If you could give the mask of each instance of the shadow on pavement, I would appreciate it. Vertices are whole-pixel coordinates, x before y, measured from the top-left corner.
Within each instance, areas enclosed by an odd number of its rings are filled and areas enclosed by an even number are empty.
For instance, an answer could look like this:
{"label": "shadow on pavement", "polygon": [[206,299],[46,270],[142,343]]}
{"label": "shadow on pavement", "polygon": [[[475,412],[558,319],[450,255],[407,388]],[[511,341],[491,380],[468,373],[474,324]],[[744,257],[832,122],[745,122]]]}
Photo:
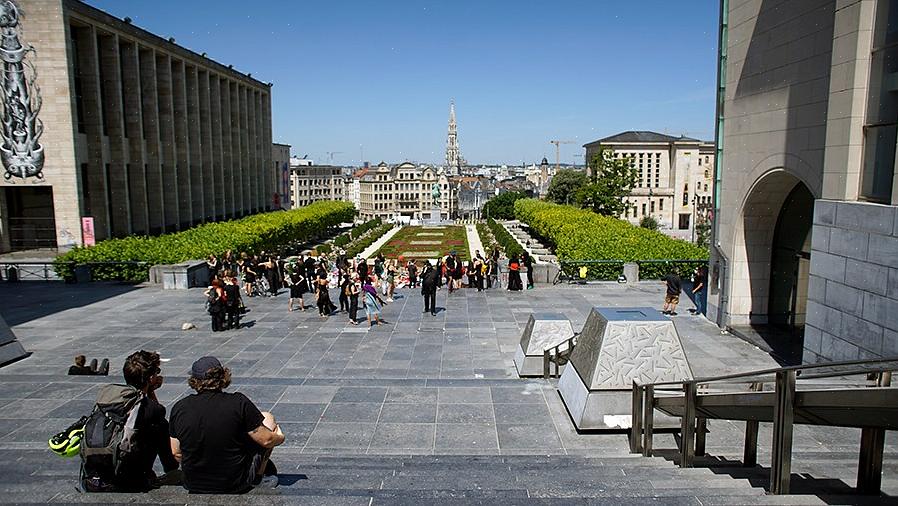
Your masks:
{"label": "shadow on pavement", "polygon": [[0,284],[0,298],[3,302],[0,312],[9,326],[15,326],[52,314],[74,308],[85,306],[135,290],[140,289],[140,285],[117,282],[98,282],[75,284],[53,281],[24,281],[14,283],[4,282]]}

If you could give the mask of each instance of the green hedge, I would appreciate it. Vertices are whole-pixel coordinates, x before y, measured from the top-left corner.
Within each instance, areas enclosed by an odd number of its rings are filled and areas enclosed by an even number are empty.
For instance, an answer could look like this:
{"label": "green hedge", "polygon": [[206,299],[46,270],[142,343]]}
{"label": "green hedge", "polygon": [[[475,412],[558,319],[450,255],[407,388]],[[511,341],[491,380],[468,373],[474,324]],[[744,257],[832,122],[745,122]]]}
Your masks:
{"label": "green hedge", "polygon": [[494,249],[497,245],[497,244],[489,228],[486,224],[481,223],[477,223],[476,228],[481,241],[485,249],[486,250],[482,253],[486,256],[490,255]]}
{"label": "green hedge", "polygon": [[592,211],[530,199],[515,201],[515,214],[518,219],[528,224],[534,232],[554,245],[556,255],[563,261],[613,260],[621,263],[588,265],[590,278],[615,279],[620,273],[620,266],[624,262],[636,262],[640,264],[640,279],[659,279],[668,273],[673,264],[665,261],[695,261],[680,267],[681,275],[688,275],[684,270],[708,258],[708,251],[685,241],[671,238],[659,232],[638,227],[620,219],[598,215]]}
{"label": "green hedge", "polygon": [[364,250],[391,229],[395,226],[390,223],[385,223],[374,229],[370,234],[354,242],[345,249],[347,257],[351,258],[361,254]]}
{"label": "green hedge", "polygon": [[513,236],[500,224],[491,218],[490,218],[487,223],[494,237],[509,259],[513,255],[521,256],[523,252],[523,249]]}
{"label": "green hedge", "polygon": [[370,230],[372,230],[382,225],[382,221],[380,218],[375,218],[353,228],[350,232],[350,239],[354,240],[360,237]]}
{"label": "green hedge", "polygon": [[[229,250],[236,252],[257,252],[261,250],[275,250],[282,246],[299,241],[305,241],[319,234],[328,228],[353,219],[355,212],[352,203],[332,201],[321,201],[299,209],[258,214],[237,220],[208,223],[183,231],[154,237],[136,236],[102,241],[93,247],[77,248],[57,258],[55,269],[58,275],[68,279],[72,274],[72,264],[84,264],[97,262],[140,261],[150,265],[178,263],[194,259],[203,259],[212,254],[220,255]],[[93,279],[125,279],[138,281],[147,280],[147,269],[122,266],[93,271]]]}

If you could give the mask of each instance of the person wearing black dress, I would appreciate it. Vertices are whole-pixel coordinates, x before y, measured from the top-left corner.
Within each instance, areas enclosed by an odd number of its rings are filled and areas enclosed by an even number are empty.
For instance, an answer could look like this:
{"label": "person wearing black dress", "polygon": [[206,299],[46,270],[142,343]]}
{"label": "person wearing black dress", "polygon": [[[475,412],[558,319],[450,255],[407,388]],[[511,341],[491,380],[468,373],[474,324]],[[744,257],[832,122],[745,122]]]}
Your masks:
{"label": "person wearing black dress", "polygon": [[513,254],[509,260],[508,265],[509,266],[507,289],[511,291],[519,291],[523,289],[522,282],[520,275],[520,262],[517,255]]}
{"label": "person wearing black dress", "polygon": [[533,260],[530,254],[525,251],[522,255],[521,265],[526,269],[527,284],[526,289],[533,289],[534,285],[533,276]]}
{"label": "person wearing black dress", "polygon": [[327,273],[323,266],[320,266],[317,272],[316,282],[315,280],[317,290],[316,295],[317,305],[319,310],[319,314],[323,317],[329,316],[336,308],[330,300],[328,288],[328,278]]}

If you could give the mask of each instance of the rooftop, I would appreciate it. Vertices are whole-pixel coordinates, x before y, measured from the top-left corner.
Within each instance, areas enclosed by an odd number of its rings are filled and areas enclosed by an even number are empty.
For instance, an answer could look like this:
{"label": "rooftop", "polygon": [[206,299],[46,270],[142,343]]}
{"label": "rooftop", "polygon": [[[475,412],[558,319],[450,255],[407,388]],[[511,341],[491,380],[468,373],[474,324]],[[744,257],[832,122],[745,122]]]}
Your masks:
{"label": "rooftop", "polygon": [[600,144],[621,143],[663,143],[686,142],[692,143],[697,142],[704,142],[700,140],[684,136],[677,137],[650,131],[627,131],[597,140],[583,145],[583,147],[588,147]]}

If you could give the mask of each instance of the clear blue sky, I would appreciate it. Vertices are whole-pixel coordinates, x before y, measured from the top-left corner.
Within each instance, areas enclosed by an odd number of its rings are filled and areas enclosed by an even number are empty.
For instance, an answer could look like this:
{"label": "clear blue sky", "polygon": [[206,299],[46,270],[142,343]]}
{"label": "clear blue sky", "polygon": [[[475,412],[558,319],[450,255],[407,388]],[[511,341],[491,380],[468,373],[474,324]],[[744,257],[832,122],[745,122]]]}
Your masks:
{"label": "clear blue sky", "polygon": [[374,162],[412,160],[439,164],[444,158],[449,100],[456,99],[461,152],[470,163],[533,163],[545,156],[554,161],[552,139],[573,140],[576,144],[562,145],[562,161],[582,163],[582,144],[625,130],[650,130],[709,139],[713,138],[718,6],[717,0],[560,0],[556,1],[440,0],[363,1],[263,0],[87,0],[95,6],[164,37],[175,37],[178,43],[273,84],[274,140],[293,145],[293,153],[328,162],[326,152],[335,151],[334,163],[358,164],[362,145],[365,159]]}

